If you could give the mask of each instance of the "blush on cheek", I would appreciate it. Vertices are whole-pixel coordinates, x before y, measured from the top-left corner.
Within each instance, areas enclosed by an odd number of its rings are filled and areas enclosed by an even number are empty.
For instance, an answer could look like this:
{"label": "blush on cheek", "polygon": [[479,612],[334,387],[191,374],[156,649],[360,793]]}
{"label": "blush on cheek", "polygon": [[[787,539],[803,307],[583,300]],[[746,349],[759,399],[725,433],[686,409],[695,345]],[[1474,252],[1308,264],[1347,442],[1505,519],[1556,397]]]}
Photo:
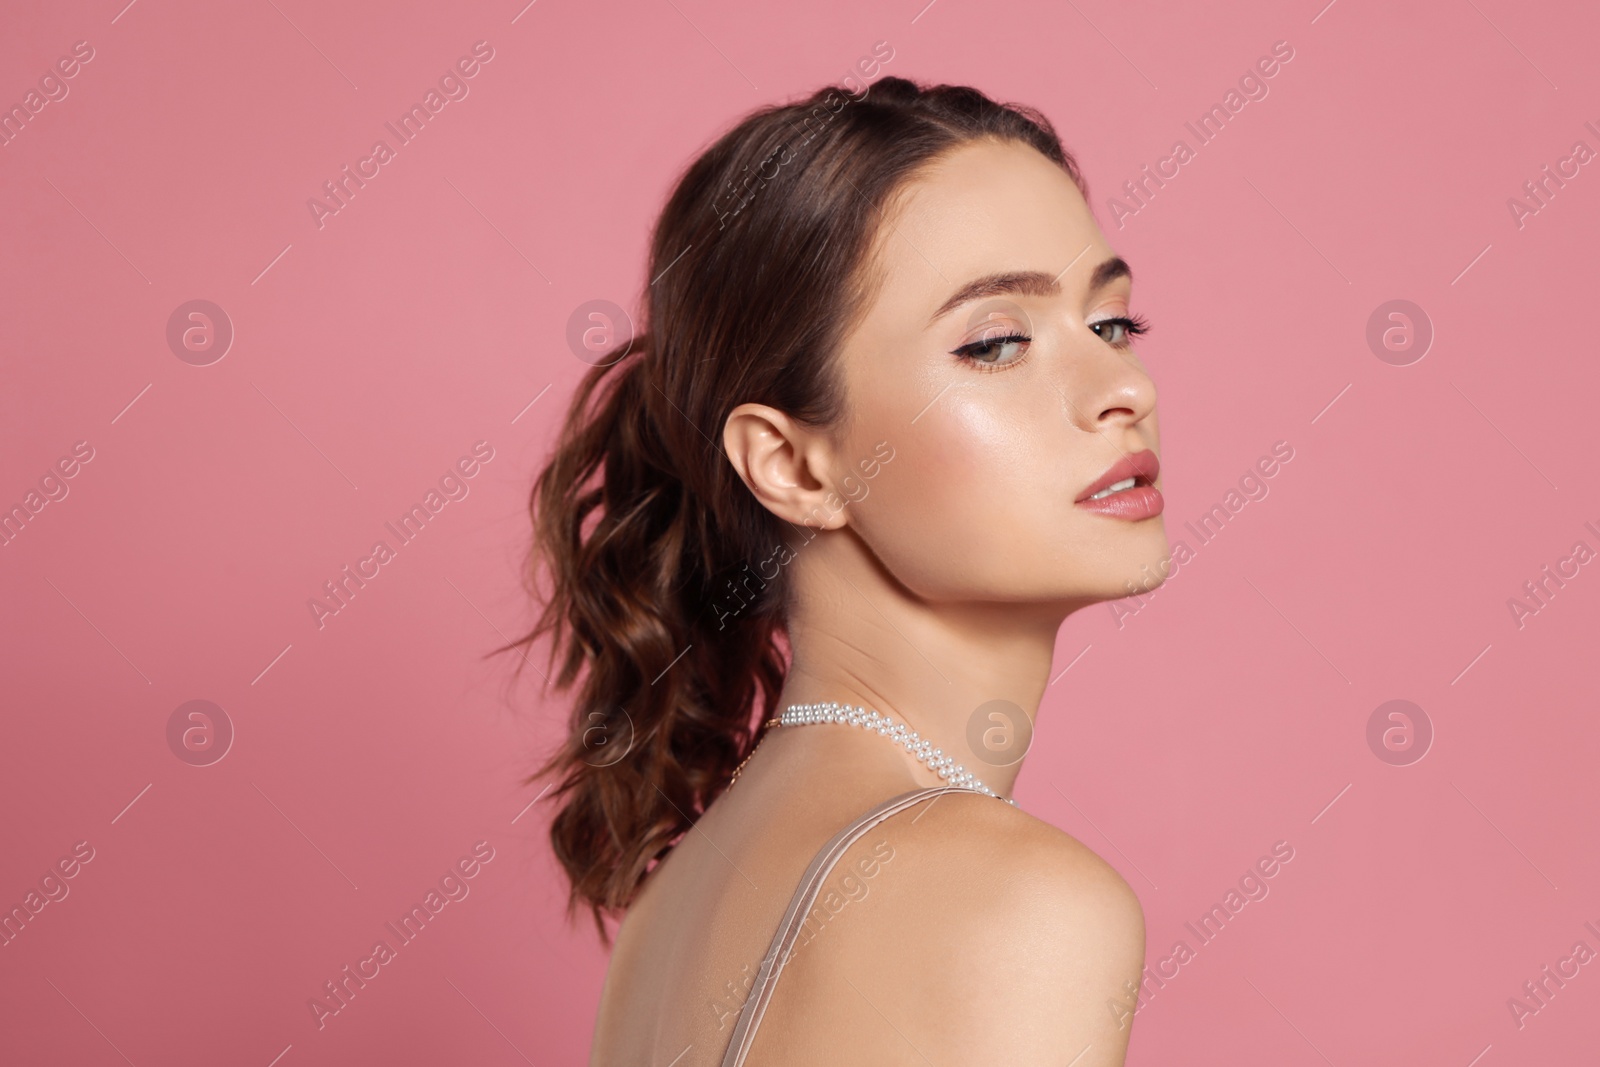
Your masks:
{"label": "blush on cheek", "polygon": [[1065,488],[1071,477],[1070,446],[1061,431],[1071,428],[1058,419],[1053,432],[1050,417],[1021,407],[1032,408],[1030,403],[1002,413],[986,405],[957,409],[944,423],[937,442],[939,466],[948,468],[951,481],[984,495],[992,495],[995,489],[1032,494],[1053,494]]}
{"label": "blush on cheek", "polygon": [[[1008,442],[1003,446],[923,433],[897,444],[896,458],[872,484],[872,493],[865,505],[880,530],[923,563],[938,565],[945,573],[928,579],[942,581],[973,571],[978,557],[1024,543],[1047,519],[1040,510],[1041,497],[1020,460],[1028,453],[1014,454]],[[1059,526],[1059,517],[1048,522]]]}

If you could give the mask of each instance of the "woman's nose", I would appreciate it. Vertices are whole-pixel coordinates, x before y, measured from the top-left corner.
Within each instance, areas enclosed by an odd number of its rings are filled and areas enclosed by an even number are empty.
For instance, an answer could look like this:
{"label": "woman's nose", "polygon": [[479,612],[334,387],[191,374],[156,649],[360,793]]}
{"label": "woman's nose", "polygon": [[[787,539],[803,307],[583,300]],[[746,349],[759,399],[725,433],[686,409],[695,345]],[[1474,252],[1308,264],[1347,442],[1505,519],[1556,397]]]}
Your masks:
{"label": "woman's nose", "polygon": [[1059,390],[1067,402],[1073,422],[1086,432],[1100,432],[1110,424],[1135,425],[1155,411],[1157,387],[1130,350],[1118,350],[1085,326],[1080,337],[1075,335],[1070,356],[1064,360]]}

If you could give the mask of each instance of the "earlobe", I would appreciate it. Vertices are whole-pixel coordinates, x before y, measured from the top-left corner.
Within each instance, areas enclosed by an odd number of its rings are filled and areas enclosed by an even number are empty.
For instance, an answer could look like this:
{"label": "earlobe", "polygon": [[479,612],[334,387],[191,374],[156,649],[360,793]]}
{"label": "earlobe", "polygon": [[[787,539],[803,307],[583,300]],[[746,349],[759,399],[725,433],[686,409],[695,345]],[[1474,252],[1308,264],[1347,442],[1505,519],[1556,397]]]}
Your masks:
{"label": "earlobe", "polygon": [[[723,450],[743,482],[760,503],[775,515],[795,525],[833,528],[837,508],[826,507],[826,499],[833,495],[819,476],[815,465],[826,460],[820,451],[826,446],[810,431],[779,410],[766,405],[748,403],[737,406],[729,415],[723,430]],[[819,511],[824,517],[818,522]]]}

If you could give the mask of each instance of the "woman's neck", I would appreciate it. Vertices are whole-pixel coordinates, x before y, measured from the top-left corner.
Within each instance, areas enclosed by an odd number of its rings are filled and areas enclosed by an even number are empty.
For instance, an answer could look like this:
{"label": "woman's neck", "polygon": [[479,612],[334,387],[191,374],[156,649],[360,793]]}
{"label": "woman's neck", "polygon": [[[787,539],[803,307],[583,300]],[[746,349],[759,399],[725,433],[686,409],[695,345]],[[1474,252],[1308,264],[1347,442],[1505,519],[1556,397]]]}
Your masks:
{"label": "woman's neck", "polygon": [[[896,578],[851,528],[823,532],[797,550],[789,564],[793,586],[787,632],[791,666],[778,706],[827,702],[866,707],[906,724],[997,792],[1010,797],[1044,695],[1050,684],[1055,642],[1062,620],[1084,605],[1035,601],[929,602]],[[936,786],[942,780],[900,746],[881,739],[880,746],[907,766],[915,780]],[[846,729],[845,745],[860,746]]]}

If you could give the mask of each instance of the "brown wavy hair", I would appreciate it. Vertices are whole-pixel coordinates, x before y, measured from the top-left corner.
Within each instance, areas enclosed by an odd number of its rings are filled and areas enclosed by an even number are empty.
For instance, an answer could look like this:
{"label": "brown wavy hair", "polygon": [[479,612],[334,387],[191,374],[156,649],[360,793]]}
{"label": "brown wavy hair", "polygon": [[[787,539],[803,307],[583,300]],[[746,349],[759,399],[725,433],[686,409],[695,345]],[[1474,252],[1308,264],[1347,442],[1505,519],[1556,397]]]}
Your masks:
{"label": "brown wavy hair", "polygon": [[835,357],[840,342],[872,298],[871,248],[894,195],[923,168],[958,145],[986,138],[1029,144],[1062,168],[1088,198],[1086,183],[1047,118],[1027,106],[999,104],[974,88],[885,77],[856,95],[828,86],[799,102],[760,108],[721,136],[682,173],[653,230],[640,330],[586,372],[571,401],[559,439],[529,494],[533,539],[526,579],[544,611],[530,633],[496,651],[514,650],[552,634],[547,683],[567,691],[582,672],[564,741],[525,782],[556,777],[550,843],[570,882],[567,917],[586,904],[606,945],[605,916],[621,918],[648,873],[723,790],[773,713],[787,674],[788,572],[761,566],[800,531],[765,509],[743,483],[722,449],[721,430],[732,408],[745,401],[770,405],[811,427],[835,427],[847,414]]}

